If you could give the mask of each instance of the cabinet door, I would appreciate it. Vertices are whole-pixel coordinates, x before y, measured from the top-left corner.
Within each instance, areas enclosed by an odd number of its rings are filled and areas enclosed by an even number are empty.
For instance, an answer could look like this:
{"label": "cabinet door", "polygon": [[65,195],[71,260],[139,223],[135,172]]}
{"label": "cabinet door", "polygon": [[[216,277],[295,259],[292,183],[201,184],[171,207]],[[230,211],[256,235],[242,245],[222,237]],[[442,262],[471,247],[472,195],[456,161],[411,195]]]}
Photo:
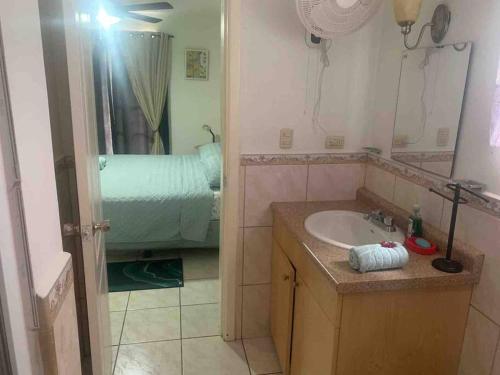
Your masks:
{"label": "cabinet door", "polygon": [[271,330],[277,353],[284,375],[289,375],[290,359],[291,337],[293,314],[293,298],[295,275],[295,270],[277,243],[273,240],[272,259],[272,280],[271,303]]}
{"label": "cabinet door", "polygon": [[329,320],[313,297],[309,289],[297,273],[296,279],[293,330],[291,365],[291,375],[331,375],[333,372],[334,338],[335,337],[333,324]]}

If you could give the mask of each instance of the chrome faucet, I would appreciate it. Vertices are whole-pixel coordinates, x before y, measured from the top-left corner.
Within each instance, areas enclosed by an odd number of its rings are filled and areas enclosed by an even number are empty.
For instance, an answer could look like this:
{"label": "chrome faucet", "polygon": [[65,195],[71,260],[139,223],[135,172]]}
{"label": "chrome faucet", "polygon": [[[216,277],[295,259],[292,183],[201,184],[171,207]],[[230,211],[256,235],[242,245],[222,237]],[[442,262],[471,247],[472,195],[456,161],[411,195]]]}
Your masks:
{"label": "chrome faucet", "polygon": [[365,215],[364,218],[379,227],[388,232],[395,232],[396,230],[394,223],[393,217],[389,216],[387,216],[380,210],[375,210]]}

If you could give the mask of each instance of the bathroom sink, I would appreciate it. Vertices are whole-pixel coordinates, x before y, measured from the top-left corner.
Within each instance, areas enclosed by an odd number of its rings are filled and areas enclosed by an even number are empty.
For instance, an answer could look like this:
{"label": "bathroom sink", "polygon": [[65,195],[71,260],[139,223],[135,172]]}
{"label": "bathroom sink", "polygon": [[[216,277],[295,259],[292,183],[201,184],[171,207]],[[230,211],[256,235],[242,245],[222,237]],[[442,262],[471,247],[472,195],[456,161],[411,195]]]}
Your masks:
{"label": "bathroom sink", "polygon": [[388,232],[365,219],[362,213],[350,211],[324,211],[315,213],[307,217],[304,224],[307,232],[313,236],[323,241],[345,249],[349,249],[354,246],[378,243],[382,241],[392,241],[403,242],[405,237],[402,231],[398,228],[393,232]]}

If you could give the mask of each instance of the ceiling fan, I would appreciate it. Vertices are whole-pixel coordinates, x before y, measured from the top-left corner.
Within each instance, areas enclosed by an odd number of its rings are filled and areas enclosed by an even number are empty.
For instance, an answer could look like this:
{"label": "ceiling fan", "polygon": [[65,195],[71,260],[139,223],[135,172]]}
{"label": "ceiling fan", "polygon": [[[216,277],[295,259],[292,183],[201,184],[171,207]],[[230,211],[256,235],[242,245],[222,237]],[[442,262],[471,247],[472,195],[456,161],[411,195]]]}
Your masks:
{"label": "ceiling fan", "polygon": [[170,3],[166,2],[155,2],[153,3],[147,3],[125,4],[107,3],[105,6],[105,10],[108,15],[119,19],[124,18],[130,18],[146,22],[153,23],[157,23],[162,21],[162,19],[141,14],[135,12],[147,11],[166,10],[174,9]]}

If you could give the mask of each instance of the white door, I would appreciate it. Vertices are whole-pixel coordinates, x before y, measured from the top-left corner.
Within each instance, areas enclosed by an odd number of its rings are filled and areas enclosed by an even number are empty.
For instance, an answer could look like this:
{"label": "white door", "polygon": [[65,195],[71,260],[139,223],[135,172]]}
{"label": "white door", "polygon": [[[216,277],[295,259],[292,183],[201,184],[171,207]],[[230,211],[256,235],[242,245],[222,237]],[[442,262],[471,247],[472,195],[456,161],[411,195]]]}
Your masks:
{"label": "white door", "polygon": [[93,375],[111,375],[111,337],[109,320],[108,295],[104,233],[106,226],[102,216],[98,160],[98,149],[92,62],[92,39],[91,6],[93,2],[86,0],[64,0],[64,10],[68,71],[70,94],[76,171],[84,267],[91,350]]}

